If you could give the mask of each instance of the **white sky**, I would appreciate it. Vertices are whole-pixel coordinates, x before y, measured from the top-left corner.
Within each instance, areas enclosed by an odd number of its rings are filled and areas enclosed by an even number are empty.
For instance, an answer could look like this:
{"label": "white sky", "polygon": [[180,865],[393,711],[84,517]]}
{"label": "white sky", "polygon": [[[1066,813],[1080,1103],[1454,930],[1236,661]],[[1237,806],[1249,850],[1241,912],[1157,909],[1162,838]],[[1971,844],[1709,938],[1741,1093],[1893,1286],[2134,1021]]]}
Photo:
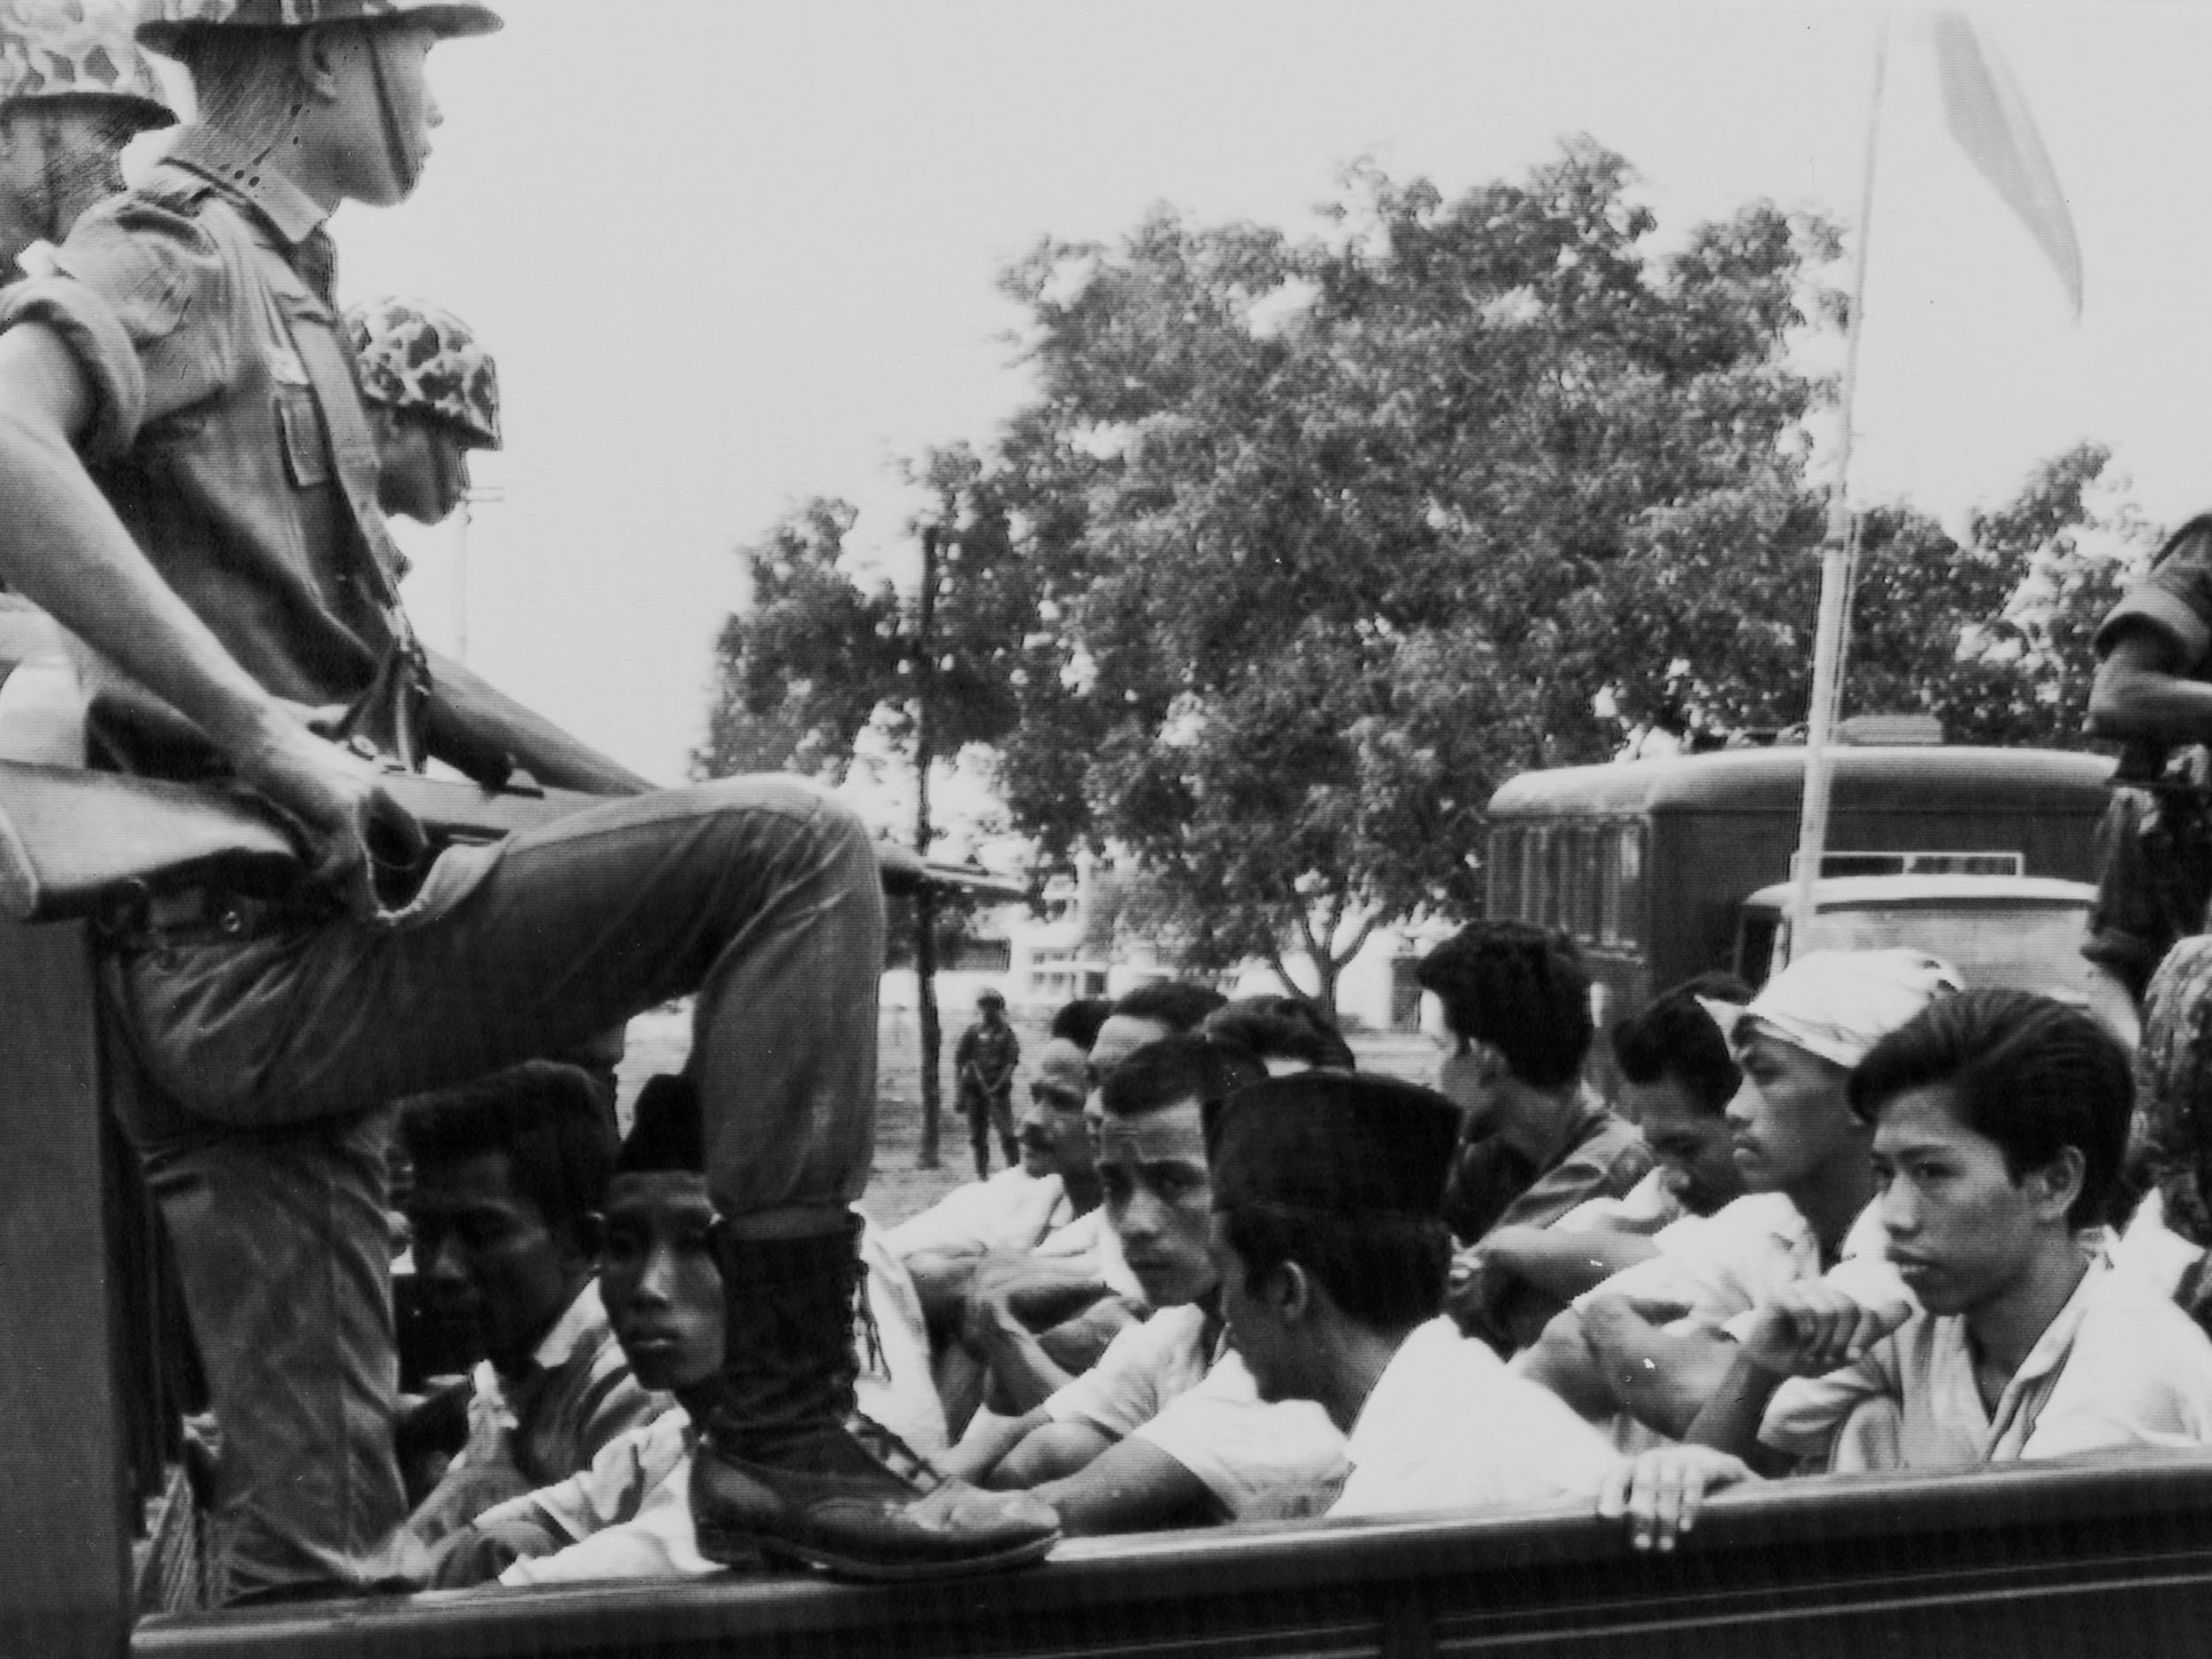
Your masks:
{"label": "white sky", "polygon": [[[346,294],[420,293],[468,317],[500,356],[511,448],[479,471],[507,493],[476,522],[468,610],[472,661],[506,687],[653,776],[675,781],[703,727],[713,634],[741,591],[733,550],[810,494],[841,495],[864,506],[859,541],[894,549],[905,509],[890,463],[933,442],[986,439],[1022,394],[994,273],[1041,236],[1115,238],[1151,204],[1298,227],[1359,155],[1455,190],[1523,171],[1581,130],[1629,157],[1666,233],[1762,195],[1847,218],[1854,207],[1878,10],[1848,6],[1171,0],[507,0],[503,35],[442,47],[431,64],[446,118],[422,192],[401,210],[341,213]],[[2032,463],[2089,435],[2111,442],[2154,518],[2175,519],[2212,498],[2201,465],[2212,417],[2212,311],[2194,292],[2212,242],[2212,8],[2104,4],[1990,7],[1977,14],[2024,88],[2069,193],[2087,267],[2087,314],[2077,327],[2040,254],[1945,134],[1924,22],[1895,13],[1859,422],[1862,495],[1906,495],[1945,515],[2008,495]],[[450,535],[418,536],[410,605],[434,641],[452,638]]]}

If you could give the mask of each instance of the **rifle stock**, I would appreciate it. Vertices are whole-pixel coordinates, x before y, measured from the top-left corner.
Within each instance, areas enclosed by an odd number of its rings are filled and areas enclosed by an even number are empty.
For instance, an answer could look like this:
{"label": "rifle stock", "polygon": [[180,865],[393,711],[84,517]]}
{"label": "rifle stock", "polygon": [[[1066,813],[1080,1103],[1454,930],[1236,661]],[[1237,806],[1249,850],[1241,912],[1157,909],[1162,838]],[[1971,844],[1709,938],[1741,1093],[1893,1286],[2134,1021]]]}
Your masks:
{"label": "rifle stock", "polygon": [[[0,759],[0,919],[20,924],[94,915],[118,894],[178,888],[218,875],[251,890],[273,890],[298,877],[303,862],[288,831],[271,808],[234,789]],[[589,795],[532,787],[487,790],[475,785],[394,772],[380,780],[388,792],[421,823],[434,846],[495,841],[605,803]],[[965,887],[997,896],[1018,896],[1019,887],[983,872],[926,861],[902,848],[878,845],[886,891]]]}

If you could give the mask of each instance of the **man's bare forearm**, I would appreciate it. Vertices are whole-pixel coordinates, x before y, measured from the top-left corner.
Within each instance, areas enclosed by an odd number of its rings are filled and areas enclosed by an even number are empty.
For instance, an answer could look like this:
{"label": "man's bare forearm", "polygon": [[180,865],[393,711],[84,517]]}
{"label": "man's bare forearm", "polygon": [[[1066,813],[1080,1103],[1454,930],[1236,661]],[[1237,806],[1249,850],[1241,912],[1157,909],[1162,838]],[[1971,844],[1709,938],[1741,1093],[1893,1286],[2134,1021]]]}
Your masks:
{"label": "man's bare forearm", "polygon": [[595,749],[490,684],[465,665],[441,654],[430,652],[434,712],[431,728],[433,752],[470,771],[458,757],[442,752],[441,731],[449,720],[468,741],[502,750],[543,786],[606,796],[637,795],[656,787],[649,780]]}
{"label": "man's bare forearm", "polygon": [[1656,1247],[1647,1236],[1602,1230],[1563,1231],[1559,1229],[1516,1226],[1496,1230],[1483,1243],[1480,1254],[1495,1266],[1562,1300],[1572,1300],[1618,1272],[1659,1254]]}
{"label": "man's bare forearm", "polygon": [[1679,1333],[1655,1325],[1619,1299],[1598,1297],[1583,1308],[1585,1328],[1592,1351],[1621,1409],[1647,1425],[1675,1438],[1683,1437],[1695,1416],[1724,1383],[1737,1356],[1735,1344],[1724,1334],[1702,1327]]}
{"label": "man's bare forearm", "polygon": [[1186,1523],[1203,1515],[1211,1497],[1204,1484],[1176,1458],[1141,1438],[1132,1437],[1115,1443],[1075,1475],[1033,1488],[1036,1495],[1057,1510],[1066,1532],[1076,1535],[1130,1532]]}
{"label": "man's bare forearm", "polygon": [[1762,1457],[1758,1432],[1767,1407],[1783,1378],[1755,1364],[1749,1357],[1739,1351],[1733,1357],[1729,1371],[1704,1404],[1697,1411],[1682,1437],[1686,1440],[1721,1449],[1753,1462],[1755,1468],[1767,1460]]}
{"label": "man's bare forearm", "polygon": [[1510,1362],[1510,1368],[1526,1379],[1552,1391],[1579,1414],[1594,1421],[1612,1416],[1617,1406],[1587,1340],[1579,1314],[1571,1307],[1553,1318],[1537,1341]]}
{"label": "man's bare forearm", "polygon": [[988,1325],[969,1346],[989,1367],[1007,1402],[1018,1411],[1029,1412],[1074,1379],[1050,1358],[1035,1335],[1007,1310],[1000,1306],[992,1309]]}

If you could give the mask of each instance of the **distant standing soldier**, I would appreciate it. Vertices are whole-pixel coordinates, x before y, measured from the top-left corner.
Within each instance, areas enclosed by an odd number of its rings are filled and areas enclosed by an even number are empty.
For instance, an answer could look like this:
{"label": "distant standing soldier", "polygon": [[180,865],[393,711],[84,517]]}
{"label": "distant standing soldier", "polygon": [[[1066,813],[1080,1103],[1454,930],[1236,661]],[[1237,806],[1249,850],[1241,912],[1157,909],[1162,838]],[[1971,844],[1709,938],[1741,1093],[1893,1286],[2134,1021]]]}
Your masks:
{"label": "distant standing soldier", "polygon": [[987,1179],[990,1171],[989,1136],[995,1127],[1009,1169],[1019,1164],[1019,1150],[1014,1133],[1010,1094],[1020,1052],[1018,1039],[1005,1018],[1005,997],[995,988],[985,988],[977,998],[979,1020],[965,1030],[956,1046],[955,1059],[958,1079],[957,1102],[966,1117],[978,1179]]}
{"label": "distant standing soldier", "polygon": [[0,283],[22,274],[17,261],[35,243],[59,244],[85,209],[123,188],[119,153],[140,133],[175,124],[151,65],[133,40],[139,8],[134,0],[0,0]]}

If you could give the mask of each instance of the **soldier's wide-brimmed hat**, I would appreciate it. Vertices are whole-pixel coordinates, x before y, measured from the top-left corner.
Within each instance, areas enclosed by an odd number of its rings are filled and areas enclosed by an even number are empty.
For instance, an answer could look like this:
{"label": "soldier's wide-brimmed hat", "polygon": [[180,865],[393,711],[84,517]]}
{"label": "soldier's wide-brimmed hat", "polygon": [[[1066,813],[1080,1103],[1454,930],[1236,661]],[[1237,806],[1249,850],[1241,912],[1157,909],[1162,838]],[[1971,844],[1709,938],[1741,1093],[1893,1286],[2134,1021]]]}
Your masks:
{"label": "soldier's wide-brimmed hat", "polygon": [[1425,1220],[1440,1215],[1452,1152],[1460,1134],[1462,1113],[1451,1100],[1427,1088],[1379,1076],[1310,1071],[1260,1082],[1205,1106],[1204,1123],[1215,1209],[1258,1204],[1348,1219]]}
{"label": "soldier's wide-brimmed hat", "polygon": [[503,19],[488,5],[445,0],[150,0],[136,32],[139,44],[173,57],[196,31],[211,28],[301,28],[327,24],[399,19],[423,24],[449,37],[487,35],[503,27]]}
{"label": "soldier's wide-brimmed hat", "polygon": [[99,105],[128,114],[145,130],[173,125],[176,119],[152,66],[134,42],[140,10],[138,0],[0,0],[0,110],[37,104]]}

